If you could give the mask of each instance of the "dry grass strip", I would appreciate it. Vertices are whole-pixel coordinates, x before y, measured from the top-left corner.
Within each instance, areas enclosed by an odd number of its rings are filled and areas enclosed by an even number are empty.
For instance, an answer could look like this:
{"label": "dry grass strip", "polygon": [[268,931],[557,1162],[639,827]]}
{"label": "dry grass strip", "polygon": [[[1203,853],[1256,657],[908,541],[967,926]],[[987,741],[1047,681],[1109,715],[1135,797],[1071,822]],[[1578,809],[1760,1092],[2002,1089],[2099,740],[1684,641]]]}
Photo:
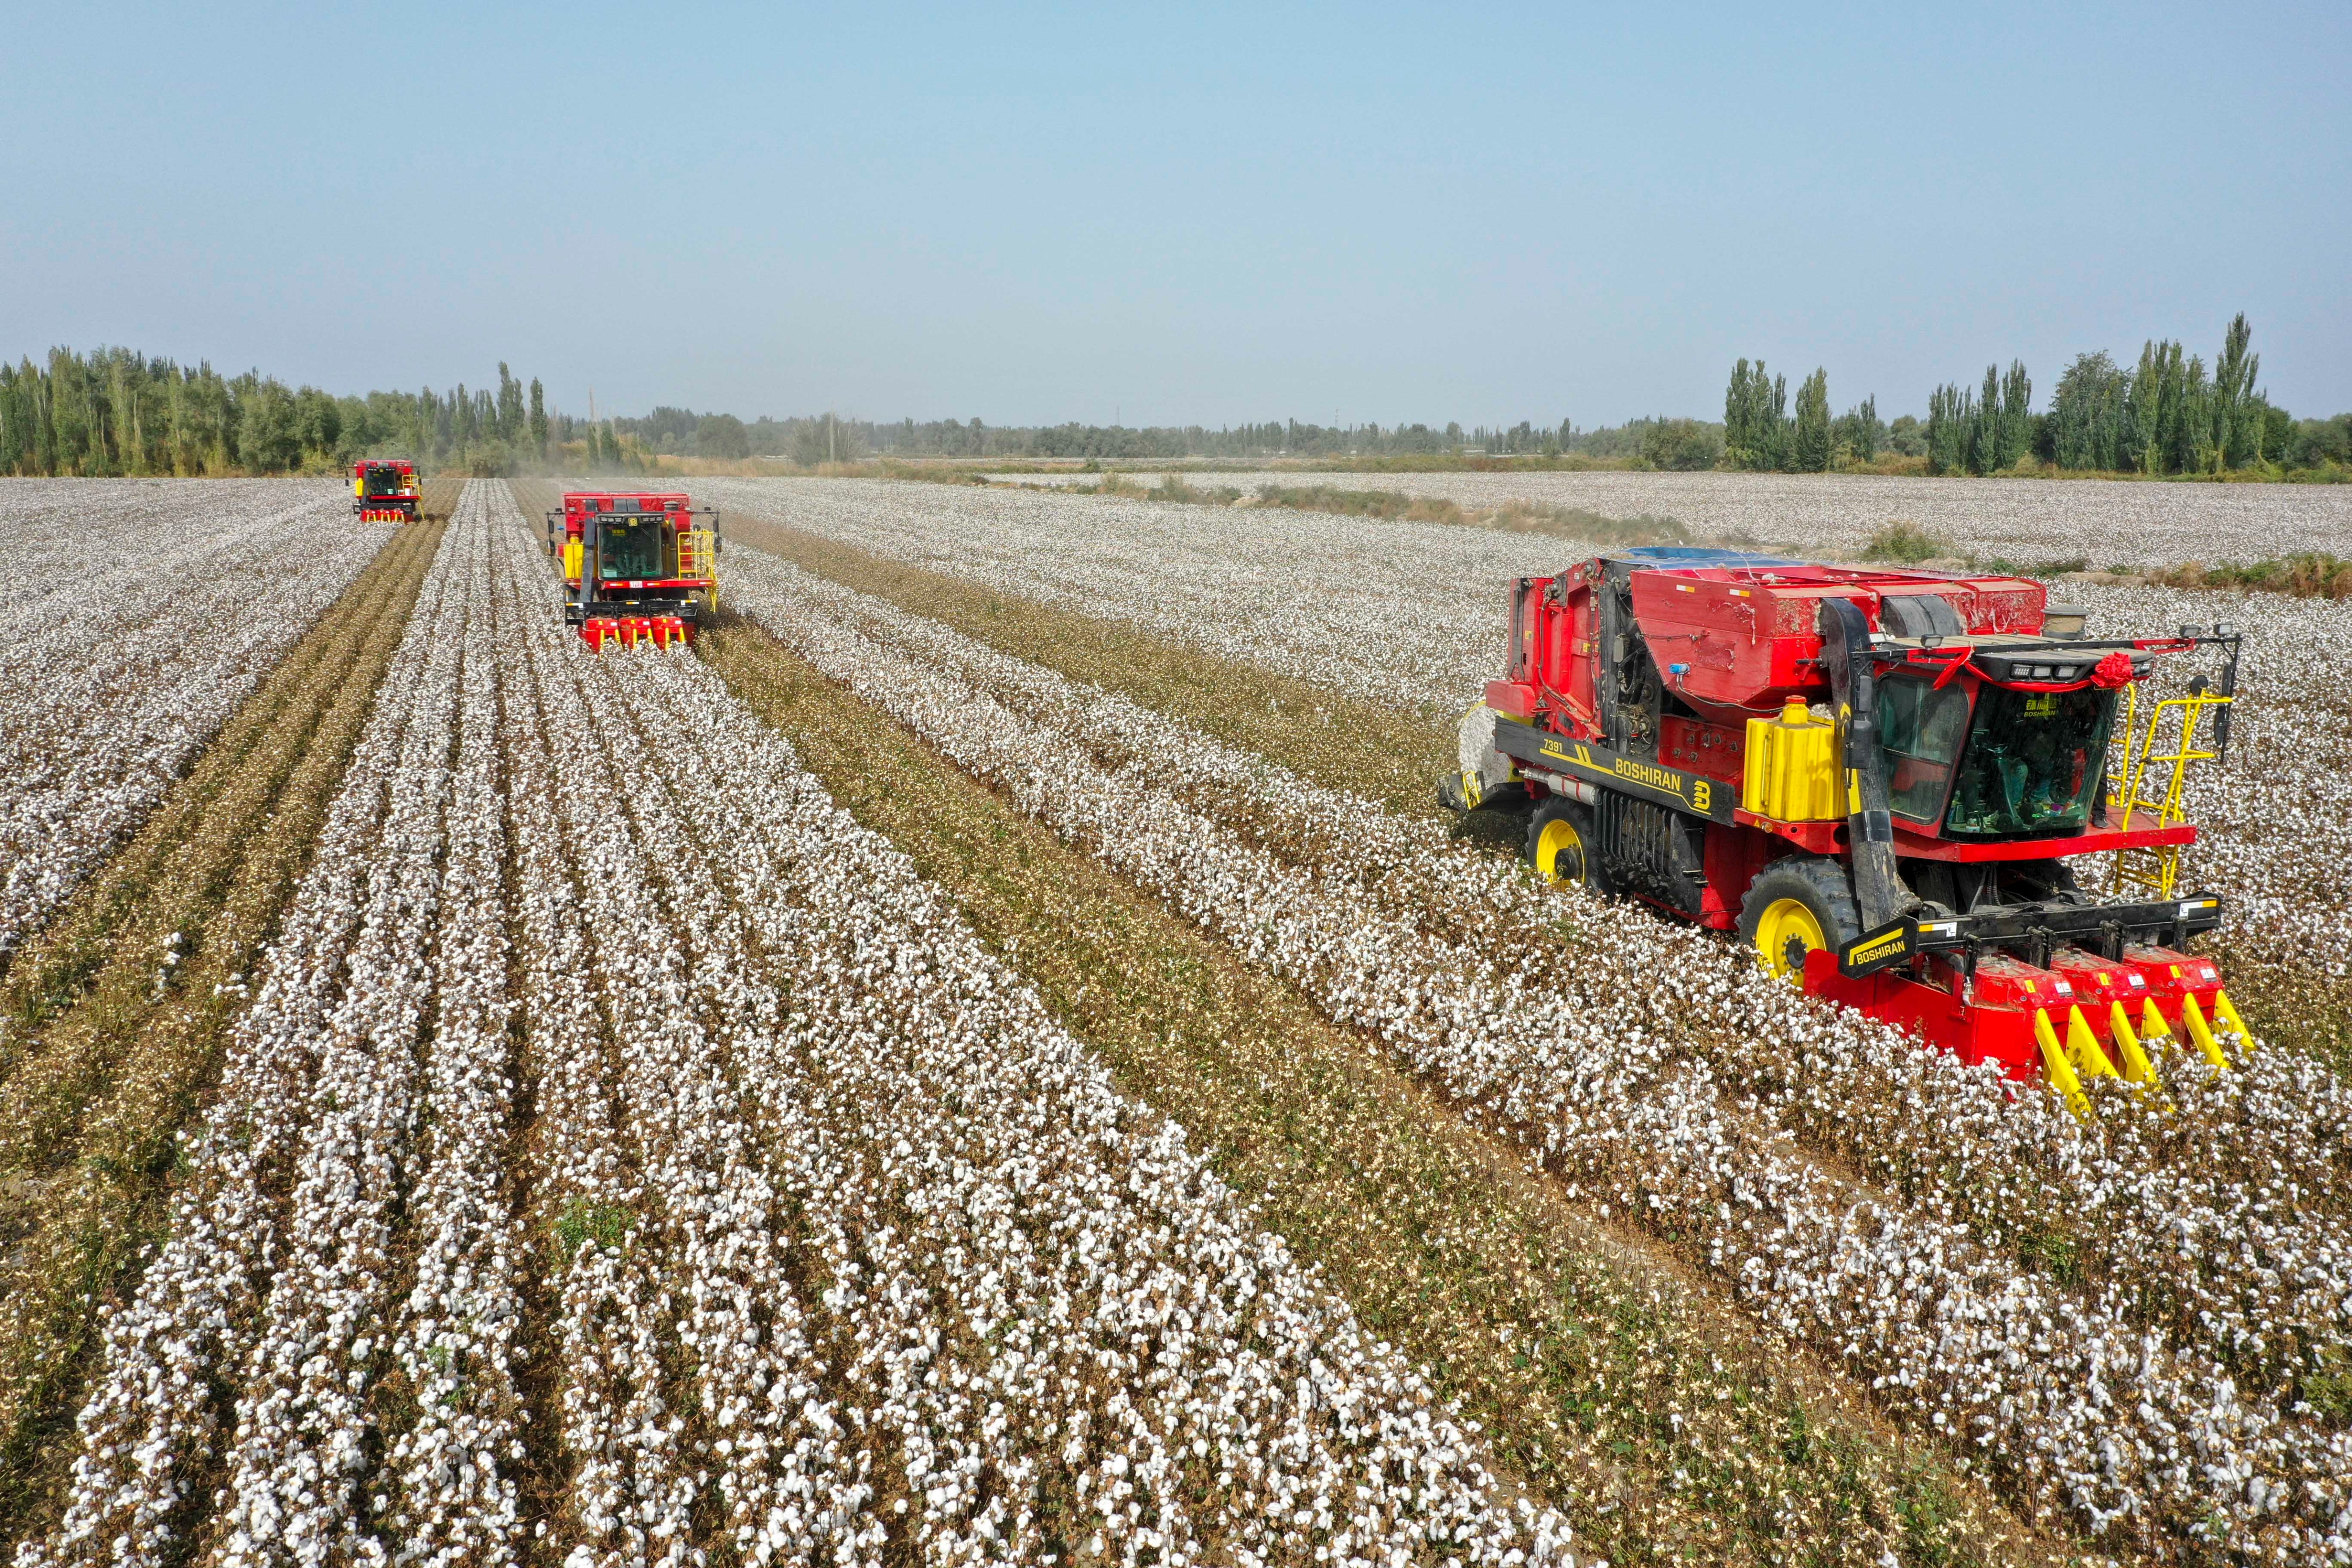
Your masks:
{"label": "dry grass strip", "polygon": [[1820,1562],[2008,1563],[2064,1560],[2063,1551],[2025,1530],[1976,1483],[1953,1475],[1934,1446],[1906,1441],[1837,1379],[1759,1329],[1645,1239],[1594,1224],[1500,1142],[1484,1137],[1284,982],[1261,973],[973,780],[754,628],[723,626],[698,645],[736,691],[788,737],[839,802],[911,856],[1135,1096],[1181,1121],[1210,1149],[1218,1172],[1347,1297],[1366,1322],[1425,1363],[1528,1485],[1571,1515],[1582,1545],[1621,1563]]}
{"label": "dry grass strip", "polygon": [[355,580],[225,727],[147,824],[21,955],[0,988],[0,1295],[9,1309],[0,1319],[0,1542],[18,1539],[49,1510],[71,1446],[71,1427],[100,1308],[134,1287],[137,1261],[164,1215],[180,1130],[208,1090],[226,1035],[341,780],[443,530],[432,522],[404,530]]}

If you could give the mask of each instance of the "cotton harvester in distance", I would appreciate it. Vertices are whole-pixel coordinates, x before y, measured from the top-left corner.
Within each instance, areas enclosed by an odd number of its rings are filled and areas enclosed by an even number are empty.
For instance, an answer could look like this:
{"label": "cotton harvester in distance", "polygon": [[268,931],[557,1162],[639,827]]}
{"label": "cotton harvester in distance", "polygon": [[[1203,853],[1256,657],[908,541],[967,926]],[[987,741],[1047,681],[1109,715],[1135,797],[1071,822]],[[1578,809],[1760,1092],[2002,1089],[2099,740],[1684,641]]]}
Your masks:
{"label": "cotton harvester in distance", "polygon": [[353,511],[364,521],[415,522],[421,494],[413,462],[404,459],[360,459],[353,466]]}
{"label": "cotton harvester in distance", "polygon": [[[2226,624],[2130,638],[2086,639],[2081,610],[2050,604],[2043,585],[2026,578],[1826,565],[1727,551],[1658,546],[1601,556],[1512,588],[1510,667],[1462,721],[1459,763],[1440,793],[1457,810],[1522,799],[1531,810],[1526,853],[1541,876],[1634,899],[1747,941],[1769,973],[2021,1079],[2045,1077],[2080,1115],[2088,1113],[2081,1080],[2097,1075],[2152,1081],[2148,1037],[2173,1037],[2226,1067],[2220,1034],[2245,1032],[2213,963],[2189,944],[2221,921],[2220,897],[2179,888],[2181,850],[2198,836],[2182,805],[2187,769],[2224,755],[2241,640]],[[2152,695],[2156,662],[2178,657],[2213,666],[2175,696]],[[2116,894],[2095,899],[2076,878],[2077,857],[2114,853]]]}
{"label": "cotton harvester in distance", "polygon": [[684,493],[566,492],[560,510],[546,513],[548,550],[559,558],[566,584],[565,618],[594,652],[610,644],[658,648],[690,643],[701,619],[717,607],[717,559],[721,543],[716,510],[696,510]]}

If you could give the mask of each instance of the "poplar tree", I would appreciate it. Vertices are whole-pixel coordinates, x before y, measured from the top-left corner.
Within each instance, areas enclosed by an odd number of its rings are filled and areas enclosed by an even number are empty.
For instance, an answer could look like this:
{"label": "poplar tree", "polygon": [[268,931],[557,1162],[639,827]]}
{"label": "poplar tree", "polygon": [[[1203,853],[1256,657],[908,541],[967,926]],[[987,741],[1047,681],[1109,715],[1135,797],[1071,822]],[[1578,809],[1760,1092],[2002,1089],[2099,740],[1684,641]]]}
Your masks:
{"label": "poplar tree", "polygon": [[511,375],[506,362],[499,362],[498,368],[499,382],[496,401],[496,424],[498,436],[511,447],[520,445],[524,432],[524,405],[521,382]]}
{"label": "poplar tree", "polygon": [[1954,383],[1937,387],[1930,395],[1926,435],[1929,473],[1939,475],[1961,473],[1968,470],[1970,438],[1978,416],[1974,397]]}
{"label": "poplar tree", "polygon": [[2252,385],[2259,372],[2259,356],[2250,352],[2251,328],[2244,312],[2239,312],[2226,331],[2223,348],[2216,362],[2213,378],[2217,455],[2221,468],[2262,461],[2263,431],[2267,423],[2266,402]]}
{"label": "poplar tree", "polygon": [[2014,360],[2000,384],[2000,418],[1995,453],[1997,471],[2012,468],[2029,451],[2032,439],[2032,384],[2022,360]]}
{"label": "poplar tree", "polygon": [[1801,384],[1797,398],[1795,416],[1789,441],[1789,468],[1799,472],[1823,472],[1828,468],[1832,450],[1832,426],[1826,386],[1825,368],[1819,367]]}

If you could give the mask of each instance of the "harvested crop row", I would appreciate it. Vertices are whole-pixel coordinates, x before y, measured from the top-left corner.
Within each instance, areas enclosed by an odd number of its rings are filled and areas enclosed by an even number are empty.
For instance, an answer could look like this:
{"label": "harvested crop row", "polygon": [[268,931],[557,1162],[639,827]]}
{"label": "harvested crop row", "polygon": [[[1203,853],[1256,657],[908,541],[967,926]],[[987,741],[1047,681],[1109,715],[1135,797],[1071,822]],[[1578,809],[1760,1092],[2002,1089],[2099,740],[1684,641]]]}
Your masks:
{"label": "harvested crop row", "polygon": [[352,522],[334,489],[307,482],[196,480],[63,480],[9,487],[0,529],[0,962],[4,960],[146,816],[221,724],[392,534],[392,529]]}
{"label": "harvested crop row", "polygon": [[145,826],[20,955],[0,993],[9,1032],[8,1076],[0,1080],[0,1172],[10,1195],[0,1207],[10,1252],[0,1285],[13,1310],[0,1325],[0,1426],[12,1492],[0,1502],[0,1540],[37,1493],[59,1482],[60,1426],[77,1403],[82,1354],[94,1337],[93,1303],[113,1294],[156,1229],[173,1133],[211,1077],[231,1022],[340,780],[436,542],[438,530],[416,530],[378,556],[239,710]]}
{"label": "harvested crop row", "polygon": [[[717,1547],[744,1560],[1104,1553],[1305,1563],[1321,1549],[1430,1563],[1560,1555],[1558,1521],[1496,1502],[1474,1436],[1234,1204],[1174,1129],[1130,1104],[888,847],[854,826],[711,673],[683,654],[598,661],[562,628],[540,550],[501,493],[478,485],[460,510],[228,1068],[167,1241],[131,1306],[112,1317],[65,1517],[21,1562],[312,1555],[370,1556],[419,1541],[483,1562],[534,1555],[687,1563]],[[551,1328],[562,1336],[551,1432],[510,1373]],[[488,1025],[508,1002],[455,984],[479,966],[550,986],[518,995],[504,1059]],[[561,1512],[535,1522],[508,1506],[534,1464],[568,1471]],[[511,1192],[486,1194],[458,1167],[518,1140],[530,1163]],[[579,964],[503,963],[488,931],[512,928]],[[517,846],[492,802],[503,794],[515,831],[559,827],[561,857]],[[458,1278],[492,1309],[457,1323],[444,1307]],[[452,1370],[455,1414],[426,1410],[433,1374]],[[237,1419],[224,1432],[206,1389],[229,1384]],[[558,1205],[553,1247],[521,1230]],[[518,1126],[518,1077],[537,1110]]]}
{"label": "harvested crop row", "polygon": [[1456,762],[1453,724],[1432,722],[1296,678],[1282,676],[1136,626],[997,592],[952,575],[883,557],[811,531],[765,520],[728,517],[728,538],[792,562],[808,571],[941,620],[996,647],[1076,677],[1099,680],[1148,708],[1198,726],[1228,744],[1280,759],[1311,781],[1364,795],[1407,815],[1429,815],[1435,809],[1432,780]]}
{"label": "harvested crop row", "polygon": [[1264,1219],[1342,1289],[1368,1326],[1399,1344],[1484,1424],[1497,1450],[1579,1525],[1580,1540],[1618,1563],[1780,1561],[1792,1540],[1809,1542],[1821,1563],[2020,1563],[2061,1555],[2021,1529],[1979,1487],[1941,1466],[1937,1444],[1906,1444],[1859,1408],[1846,1386],[1633,1237],[1592,1225],[1506,1145],[1482,1136],[1284,981],[1259,970],[1014,807],[754,627],[708,632],[698,647],[740,696],[791,738],[802,761],[862,823],[905,849],[1113,1070],[1122,1089],[1183,1122],[1229,1187],[1255,1195]]}
{"label": "harvested crop row", "polygon": [[417,510],[421,518],[446,521],[454,515],[469,481],[463,478],[436,477],[422,480]]}
{"label": "harvested crop row", "polygon": [[[1349,875],[1290,867],[1154,784],[1159,769],[1108,772],[1071,737],[1006,709],[934,657],[913,658],[865,636],[806,578],[788,595],[761,593],[756,563],[738,562],[733,596],[816,663],[915,727],[935,744],[1249,952],[1293,975],[1339,1017],[1371,1026],[1472,1110],[1524,1138],[1576,1183],[1593,1183],[1732,1279],[1755,1309],[1871,1376],[1893,1407],[1941,1432],[1967,1435],[2004,1486],[2031,1508],[2064,1503],[2095,1531],[2117,1524],[2152,1547],[2165,1536],[2206,1535],[2225,1520],[2232,1541],[2269,1540],[2285,1558],[2322,1546],[2342,1506],[2343,1444],[2296,1416],[2242,1406],[2229,1379],[2198,1353],[2176,1360],[2115,1314],[1979,1249],[1949,1215],[1892,1207],[1790,1156],[1769,1133],[1778,1107],[1727,1101],[1706,1064],[1598,1002],[1561,994],[1559,966],[1490,965],[1426,926],[1426,912],[1384,909]],[[1676,970],[1641,928],[1587,928],[1622,984],[1667,994],[1668,1013],[1737,1011],[1746,978],[1701,965]],[[1875,1050],[1890,1075],[1924,1058],[1902,1041],[1814,1015],[1781,1044],[1821,1053],[1824,1069]],[[1353,828],[1360,801],[1331,819]]]}

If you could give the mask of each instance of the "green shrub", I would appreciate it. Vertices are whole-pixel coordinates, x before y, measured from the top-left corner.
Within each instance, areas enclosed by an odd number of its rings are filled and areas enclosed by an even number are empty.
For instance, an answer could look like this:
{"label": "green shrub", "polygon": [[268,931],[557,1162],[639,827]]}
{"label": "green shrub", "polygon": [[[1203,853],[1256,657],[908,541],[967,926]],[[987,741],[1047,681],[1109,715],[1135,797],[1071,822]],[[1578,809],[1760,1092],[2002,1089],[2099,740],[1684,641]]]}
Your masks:
{"label": "green shrub", "polygon": [[1891,521],[1873,535],[1864,552],[1865,560],[1908,564],[1915,564],[1947,553],[1946,545],[1915,521],[1897,519]]}

